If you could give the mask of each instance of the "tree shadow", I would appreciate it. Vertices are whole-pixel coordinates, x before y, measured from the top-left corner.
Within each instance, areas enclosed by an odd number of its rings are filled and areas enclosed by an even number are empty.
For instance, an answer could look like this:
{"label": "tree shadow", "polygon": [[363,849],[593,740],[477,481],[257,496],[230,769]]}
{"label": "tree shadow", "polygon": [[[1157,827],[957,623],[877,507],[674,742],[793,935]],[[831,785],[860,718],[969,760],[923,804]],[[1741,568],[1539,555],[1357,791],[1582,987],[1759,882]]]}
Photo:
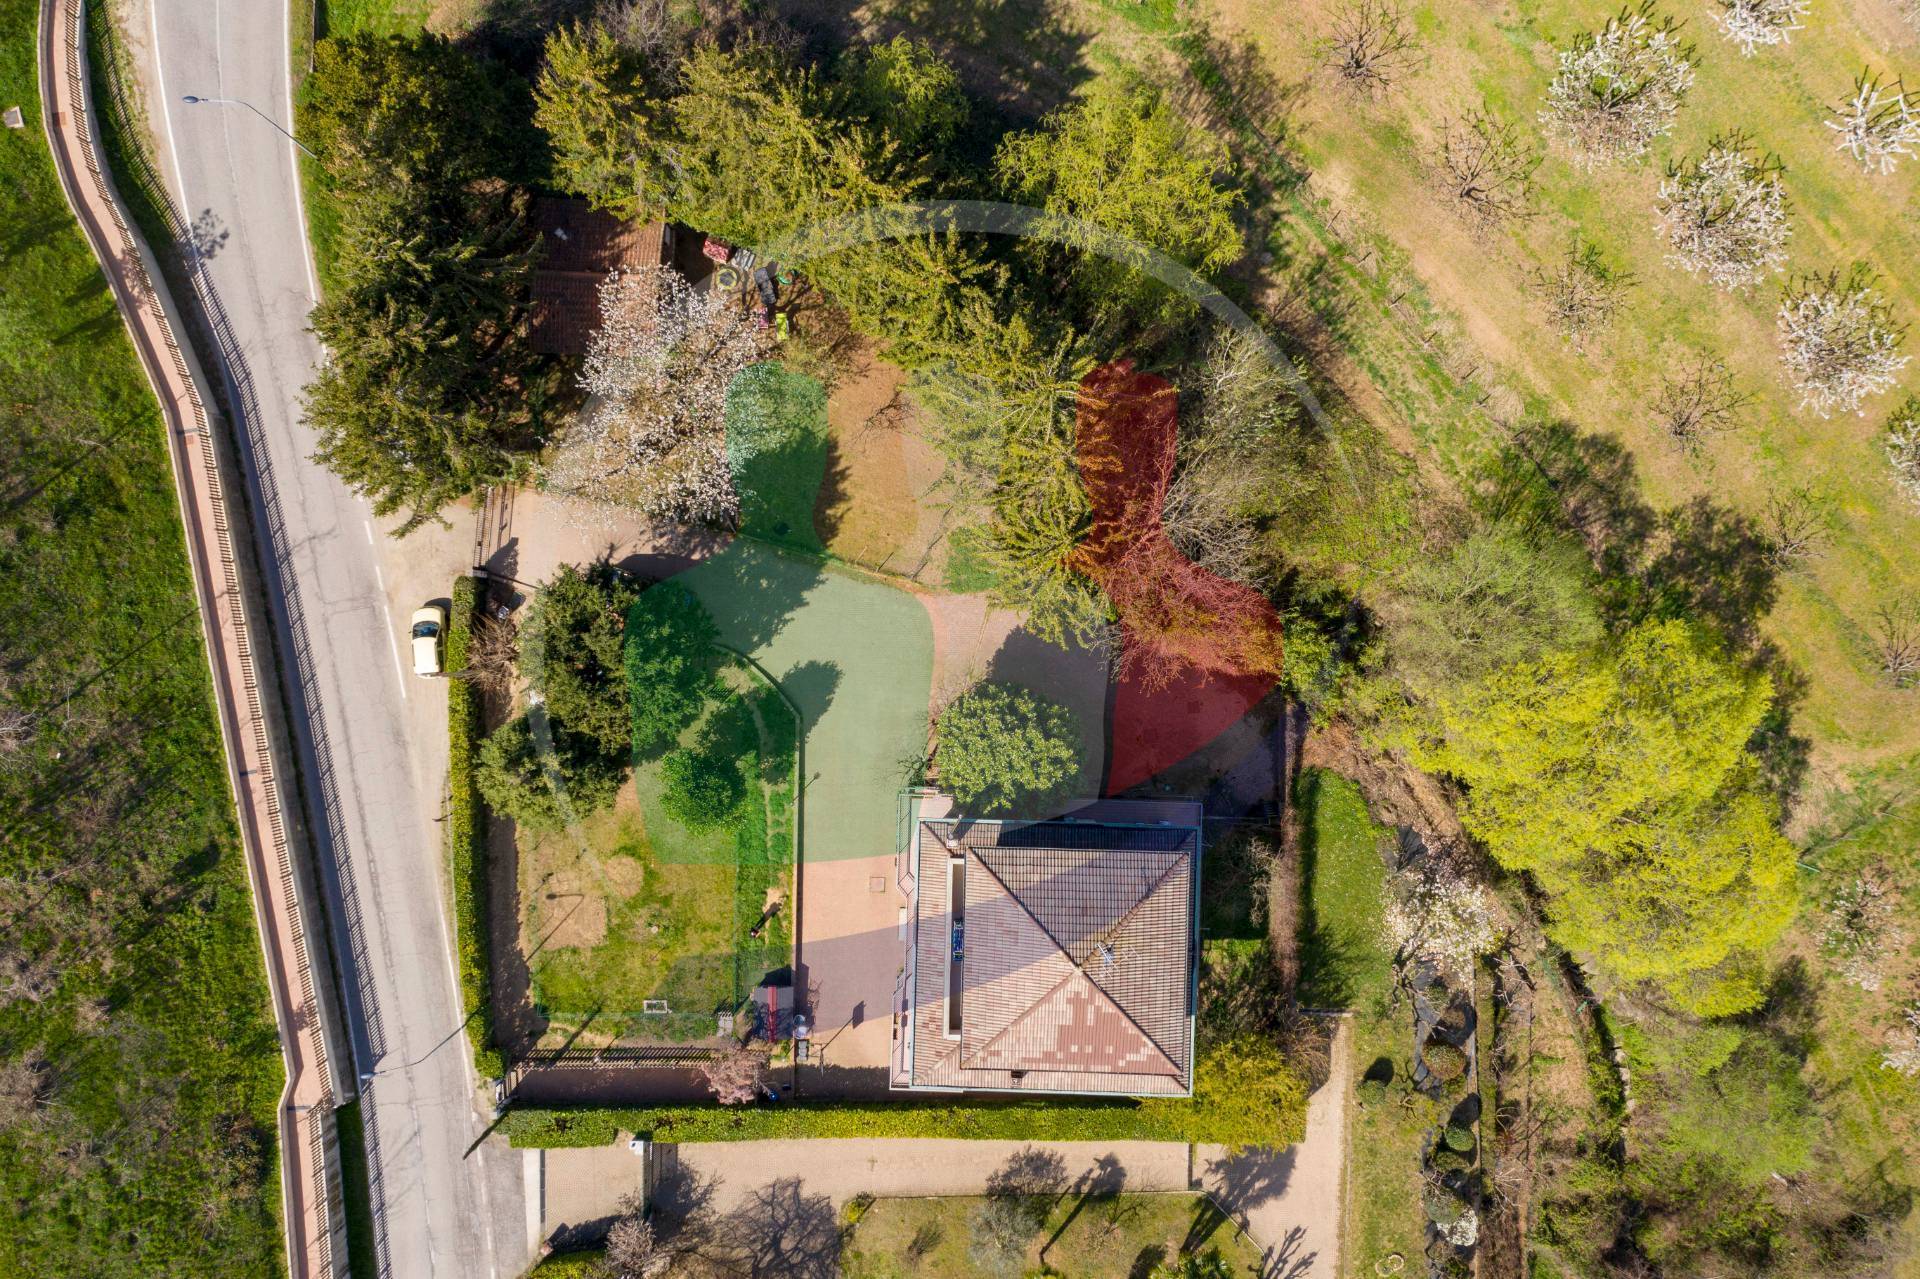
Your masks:
{"label": "tree shadow", "polygon": [[841,1240],[837,1217],[831,1199],[823,1194],[806,1194],[798,1177],[784,1177],[754,1190],[743,1204],[728,1214],[716,1227],[745,1279],[834,1279],[838,1275]]}
{"label": "tree shadow", "polygon": [[1125,1168],[1115,1154],[1109,1153],[1100,1157],[1091,1168],[1084,1171],[1074,1181],[1068,1192],[1076,1196],[1073,1206],[1040,1249],[1040,1257],[1044,1261],[1050,1248],[1060,1240],[1090,1203],[1114,1204],[1123,1190],[1126,1180]]}
{"label": "tree shadow", "polygon": [[1239,1216],[1283,1194],[1290,1183],[1298,1157],[1297,1146],[1279,1150],[1253,1148],[1209,1162],[1206,1171],[1210,1191],[1227,1213]]}

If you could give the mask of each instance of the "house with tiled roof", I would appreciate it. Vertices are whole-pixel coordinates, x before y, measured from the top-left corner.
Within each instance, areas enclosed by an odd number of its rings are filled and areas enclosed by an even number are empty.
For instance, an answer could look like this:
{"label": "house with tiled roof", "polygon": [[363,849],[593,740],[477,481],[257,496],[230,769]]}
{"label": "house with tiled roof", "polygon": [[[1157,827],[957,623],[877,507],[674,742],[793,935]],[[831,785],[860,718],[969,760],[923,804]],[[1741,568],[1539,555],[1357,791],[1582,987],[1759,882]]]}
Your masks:
{"label": "house with tiled roof", "polygon": [[531,219],[542,246],[532,277],[530,293],[530,343],[537,352],[577,356],[586,352],[593,333],[600,327],[599,290],[611,271],[673,264],[675,259],[675,228],[662,222],[627,222],[575,198],[539,197],[533,201]]}
{"label": "house with tiled roof", "polygon": [[903,922],[903,961],[896,997],[891,1086],[901,1090],[1188,1096],[1192,1089],[1201,807],[1194,801],[1097,801],[1043,822],[993,821],[955,815],[945,797],[919,798],[899,870],[909,901]]}

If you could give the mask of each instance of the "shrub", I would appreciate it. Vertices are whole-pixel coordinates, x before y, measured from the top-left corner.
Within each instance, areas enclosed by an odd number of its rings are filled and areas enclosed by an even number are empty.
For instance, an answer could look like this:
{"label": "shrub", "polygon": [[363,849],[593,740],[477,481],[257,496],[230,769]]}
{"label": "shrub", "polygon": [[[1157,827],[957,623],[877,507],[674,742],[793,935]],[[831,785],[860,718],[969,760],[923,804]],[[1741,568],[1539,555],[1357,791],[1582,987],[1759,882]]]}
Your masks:
{"label": "shrub", "polygon": [[[489,735],[479,748],[474,775],[479,791],[493,811],[539,833],[562,829],[568,822],[612,802],[626,773],[623,759],[602,753],[594,743],[552,725],[547,750],[537,741],[529,717],[523,714]],[[557,772],[557,777],[549,777],[548,764]]]}
{"label": "shrub", "polygon": [[1472,1131],[1466,1127],[1456,1124],[1449,1124],[1443,1131],[1442,1138],[1446,1147],[1451,1150],[1465,1154],[1472,1152],[1476,1143]]}
{"label": "shrub", "polygon": [[1466,1171],[1472,1167],[1473,1159],[1458,1151],[1442,1147],[1432,1153],[1429,1162],[1434,1170],[1442,1173]]}
{"label": "shrub", "polygon": [[[484,822],[475,770],[475,742],[481,728],[481,700],[478,691],[464,679],[448,679],[449,733],[447,852],[453,900],[456,960],[469,1038],[476,1068],[483,1077],[496,1078],[505,1073],[501,1056],[493,1046],[488,919],[488,880]],[[481,592],[475,579],[465,575],[454,583],[445,651],[447,672],[455,676],[465,667]]]}
{"label": "shrub", "polygon": [[665,786],[660,805],[668,815],[691,829],[710,829],[722,823],[737,810],[746,794],[745,784],[736,762],[712,753],[678,750],[669,754],[661,764]]}
{"label": "shrub", "polygon": [[1443,1041],[1430,1041],[1423,1051],[1422,1058],[1430,1074],[1440,1082],[1445,1083],[1462,1077],[1466,1069],[1467,1061],[1463,1050]]}
{"label": "shrub", "polygon": [[639,591],[614,566],[600,561],[583,572],[568,564],[540,588],[519,635],[524,668],[534,689],[539,692],[555,725],[578,737],[589,739],[606,755],[625,755],[630,748],[633,731],[625,671],[624,632],[629,611]]}
{"label": "shrub", "polygon": [[1378,1078],[1367,1078],[1360,1081],[1356,1088],[1356,1094],[1362,1105],[1375,1106],[1383,1104],[1388,1096],[1388,1087],[1386,1081]]}
{"label": "shrub", "polygon": [[1017,685],[984,684],[956,698],[938,717],[938,761],[941,784],[967,809],[982,813],[1029,809],[1059,796],[1063,789],[1077,780],[1081,770],[1080,735],[1074,717],[1066,708]]}

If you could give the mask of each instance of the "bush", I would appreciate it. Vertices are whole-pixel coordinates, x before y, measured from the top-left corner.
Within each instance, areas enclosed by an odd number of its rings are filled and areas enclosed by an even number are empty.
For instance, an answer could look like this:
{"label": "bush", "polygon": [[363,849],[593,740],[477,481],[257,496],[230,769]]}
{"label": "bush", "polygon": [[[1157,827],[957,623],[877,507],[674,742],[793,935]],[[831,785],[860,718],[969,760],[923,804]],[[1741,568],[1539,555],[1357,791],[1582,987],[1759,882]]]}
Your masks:
{"label": "bush", "polygon": [[1077,781],[1081,771],[1081,740],[1076,720],[1066,708],[1017,685],[984,684],[955,699],[939,716],[937,760],[941,785],[955,796],[964,810],[983,814],[1040,809]]}
{"label": "bush", "polygon": [[[563,829],[570,821],[613,802],[626,773],[623,759],[602,753],[594,742],[573,735],[557,725],[550,725],[551,757],[537,744],[529,717],[523,714],[489,735],[478,750],[473,778],[491,810],[538,833]],[[546,773],[549,759],[559,775],[559,793]]]}
{"label": "bush", "polygon": [[1384,1104],[1388,1095],[1388,1086],[1385,1080],[1374,1078],[1361,1079],[1356,1087],[1357,1098],[1363,1105],[1374,1106]]}
{"label": "bush", "polygon": [[672,746],[681,732],[694,723],[715,687],[717,627],[697,597],[680,583],[665,582],[646,589],[633,604],[627,613],[624,658],[628,700],[630,705],[632,747],[637,757],[649,757]]}
{"label": "bush", "polygon": [[1463,1050],[1443,1041],[1435,1040],[1427,1044],[1421,1056],[1430,1074],[1443,1084],[1463,1077],[1468,1062]]}
{"label": "bush", "polygon": [[1476,1145],[1474,1136],[1470,1129],[1456,1124],[1449,1124],[1443,1131],[1442,1138],[1446,1147],[1456,1152],[1471,1153]]}
{"label": "bush", "polygon": [[1430,1165],[1435,1171],[1443,1173],[1468,1171],[1472,1166],[1473,1162],[1471,1158],[1461,1152],[1443,1147],[1434,1150],[1429,1160]]}
{"label": "bush", "polygon": [[668,816],[692,829],[710,829],[722,823],[736,811],[747,793],[737,762],[711,753],[677,750],[668,755],[661,765],[665,786],[660,804]]}
{"label": "bush", "polygon": [[[447,847],[454,909],[455,951],[467,1029],[476,1068],[483,1077],[498,1078],[505,1072],[501,1056],[493,1046],[494,1027],[491,1002],[488,881],[484,819],[475,772],[475,742],[481,728],[480,694],[468,681],[453,677],[448,680],[449,740]],[[454,582],[445,651],[447,673],[452,677],[465,668],[475,613],[482,595],[477,581],[468,575]]]}
{"label": "bush", "polygon": [[533,687],[540,693],[556,730],[590,740],[603,755],[625,756],[631,748],[633,728],[626,673],[625,631],[628,614],[640,593],[614,566],[600,561],[583,572],[568,564],[540,588],[519,635],[523,667]]}

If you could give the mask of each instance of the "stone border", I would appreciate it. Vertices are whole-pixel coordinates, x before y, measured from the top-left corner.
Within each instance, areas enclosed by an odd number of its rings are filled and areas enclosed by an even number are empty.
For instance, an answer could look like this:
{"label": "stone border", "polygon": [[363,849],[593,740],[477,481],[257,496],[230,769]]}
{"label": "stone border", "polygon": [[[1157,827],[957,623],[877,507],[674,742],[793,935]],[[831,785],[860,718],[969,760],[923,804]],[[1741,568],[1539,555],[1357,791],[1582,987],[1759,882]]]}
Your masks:
{"label": "stone border", "polygon": [[161,408],[206,649],[286,1078],[278,1115],[283,1225],[291,1279],[330,1279],[346,1270],[338,1148],[332,1114],[337,1098],[327,1040],[331,1025],[314,983],[327,958],[313,955],[280,792],[283,782],[273,743],[232,528],[234,519],[222,486],[220,464],[198,360],[175,336],[184,329],[150,249],[125,212],[96,148],[82,0],[40,0],[37,56],[44,131],[63,192],[104,272],[133,346]]}

